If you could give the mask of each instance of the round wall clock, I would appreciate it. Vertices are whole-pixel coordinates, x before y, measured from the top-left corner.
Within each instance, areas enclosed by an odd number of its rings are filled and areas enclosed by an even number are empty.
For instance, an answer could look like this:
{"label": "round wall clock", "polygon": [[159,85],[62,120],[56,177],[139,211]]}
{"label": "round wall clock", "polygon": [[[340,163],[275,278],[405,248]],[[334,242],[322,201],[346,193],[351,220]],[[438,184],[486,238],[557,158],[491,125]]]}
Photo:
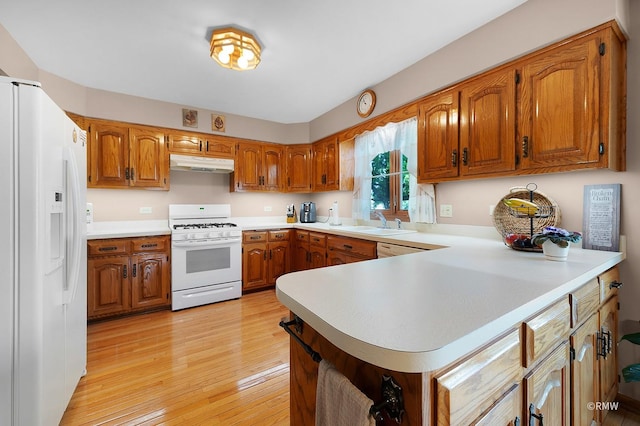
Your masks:
{"label": "round wall clock", "polygon": [[357,102],[357,112],[360,116],[364,118],[369,116],[373,111],[375,106],[376,100],[376,96],[374,90],[367,89],[361,93],[358,97]]}

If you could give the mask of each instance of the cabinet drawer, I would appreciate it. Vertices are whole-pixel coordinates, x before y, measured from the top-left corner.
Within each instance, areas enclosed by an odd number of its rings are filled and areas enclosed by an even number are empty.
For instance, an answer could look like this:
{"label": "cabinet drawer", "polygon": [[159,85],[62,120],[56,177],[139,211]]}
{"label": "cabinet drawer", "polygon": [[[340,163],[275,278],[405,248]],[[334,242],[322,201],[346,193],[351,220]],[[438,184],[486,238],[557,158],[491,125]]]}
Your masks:
{"label": "cabinet drawer", "polygon": [[329,235],[327,238],[327,244],[328,250],[347,252],[348,253],[368,258],[376,258],[376,243],[374,242],[367,241],[356,239],[340,237],[336,237]]}
{"label": "cabinet drawer", "polygon": [[523,333],[524,339],[524,367],[529,368],[569,336],[570,326],[570,307],[567,297],[562,299],[540,313],[528,320],[523,325],[524,329]]}
{"label": "cabinet drawer", "polygon": [[436,378],[436,402],[437,424],[446,424],[455,425],[470,424],[481,413],[488,409],[507,392],[520,382],[522,377],[520,332],[516,329],[449,371]]}
{"label": "cabinet drawer", "polygon": [[169,237],[156,237],[154,238],[136,238],[131,241],[133,248],[133,252],[139,253],[142,252],[159,252],[168,251],[169,241]]}
{"label": "cabinet drawer", "polygon": [[271,241],[288,241],[289,239],[289,230],[280,230],[276,231],[269,231],[268,234],[268,240]]}
{"label": "cabinet drawer", "polygon": [[128,254],[130,247],[130,241],[127,239],[108,239],[104,240],[92,240],[88,241],[88,256],[96,256],[113,255]]}
{"label": "cabinet drawer", "polygon": [[260,232],[243,232],[243,242],[247,243],[258,242],[266,242],[268,237],[268,233],[266,231],[262,231]]}
{"label": "cabinet drawer", "polygon": [[325,234],[317,233],[310,232],[309,235],[310,244],[315,246],[322,247],[326,247],[326,236]]}
{"label": "cabinet drawer", "polygon": [[309,242],[310,234],[308,231],[298,231],[300,230],[296,231],[296,235],[295,237],[297,241],[305,242]]}
{"label": "cabinet drawer", "polygon": [[574,328],[586,320],[591,315],[598,310],[600,296],[598,279],[594,279],[570,294],[569,298],[571,310],[571,327]]}
{"label": "cabinet drawer", "polygon": [[619,270],[617,266],[610,269],[597,277],[600,285],[600,302],[603,303],[614,294],[618,293],[617,286],[613,285],[615,283],[620,283]]}

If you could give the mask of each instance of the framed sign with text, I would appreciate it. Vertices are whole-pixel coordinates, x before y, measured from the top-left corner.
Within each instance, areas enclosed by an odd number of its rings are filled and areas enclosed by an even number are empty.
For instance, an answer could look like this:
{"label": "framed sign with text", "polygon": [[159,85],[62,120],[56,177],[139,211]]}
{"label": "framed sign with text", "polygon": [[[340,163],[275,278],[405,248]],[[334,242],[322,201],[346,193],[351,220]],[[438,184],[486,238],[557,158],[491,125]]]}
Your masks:
{"label": "framed sign with text", "polygon": [[620,237],[620,208],[621,184],[602,184],[600,185],[585,185],[584,189],[583,208],[583,248],[588,249],[608,251],[619,251]]}

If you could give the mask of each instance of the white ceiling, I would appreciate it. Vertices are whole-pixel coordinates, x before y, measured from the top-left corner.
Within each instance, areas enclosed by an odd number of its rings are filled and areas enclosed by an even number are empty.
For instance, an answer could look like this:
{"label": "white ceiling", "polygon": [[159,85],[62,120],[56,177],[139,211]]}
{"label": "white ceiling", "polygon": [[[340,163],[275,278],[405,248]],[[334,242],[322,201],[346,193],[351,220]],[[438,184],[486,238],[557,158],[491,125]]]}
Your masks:
{"label": "white ceiling", "polygon": [[[525,0],[357,0],[21,0],[0,0],[0,22],[40,69],[88,87],[170,102],[192,107],[285,123],[306,123],[357,95],[361,90],[377,84],[435,51],[521,4]],[[209,57],[209,36],[212,28],[230,24],[246,29],[256,34],[263,47],[262,61],[256,70],[243,72],[232,71],[221,67]]]}

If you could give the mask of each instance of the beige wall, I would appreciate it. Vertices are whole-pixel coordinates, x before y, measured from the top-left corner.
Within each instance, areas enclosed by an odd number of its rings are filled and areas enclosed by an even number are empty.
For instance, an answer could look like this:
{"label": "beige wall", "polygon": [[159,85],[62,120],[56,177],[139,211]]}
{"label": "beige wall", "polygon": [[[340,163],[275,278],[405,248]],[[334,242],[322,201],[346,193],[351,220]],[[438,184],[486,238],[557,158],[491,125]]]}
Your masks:
{"label": "beige wall", "polygon": [[[640,134],[640,122],[635,120],[640,108],[640,82],[636,77],[640,70],[640,3],[627,0],[529,0],[520,7],[466,36],[374,87],[378,96],[375,116],[498,64],[570,35],[616,18],[629,36],[628,51],[627,172],[594,171],[445,183],[436,185],[437,203],[453,204],[453,219],[439,219],[440,223],[492,226],[489,205],[495,204],[513,187],[535,182],[540,190],[557,201],[562,211],[562,226],[578,231],[582,226],[582,193],[585,184],[622,183],[622,231],[628,238],[627,260],[621,265],[622,277],[620,324],[624,333],[640,321],[640,252],[637,242],[640,238],[640,224],[634,213],[640,209],[640,151],[636,142]],[[309,200],[316,201],[319,214],[324,215],[333,201],[339,200],[341,215],[348,216],[351,206],[351,193],[345,192],[307,195],[295,194],[228,193],[228,176],[178,172],[171,172],[171,191],[148,191],[88,190],[88,200],[94,203],[96,220],[132,220],[167,217],[167,204],[174,203],[230,202],[234,216],[283,216],[285,205]],[[84,88],[38,70],[6,31],[0,26],[0,68],[10,76],[41,80],[45,88],[62,107],[89,116],[181,128],[179,119],[182,106]],[[286,125],[228,115],[227,135],[288,143],[312,141],[361,122],[355,111],[355,97],[309,123]],[[622,343],[620,365],[640,360],[640,349]],[[621,392],[640,400],[640,385],[621,384]],[[200,111],[200,131],[208,132],[209,111]],[[140,215],[139,207],[153,207],[153,215]],[[273,208],[271,212],[264,212],[264,206]]]}

